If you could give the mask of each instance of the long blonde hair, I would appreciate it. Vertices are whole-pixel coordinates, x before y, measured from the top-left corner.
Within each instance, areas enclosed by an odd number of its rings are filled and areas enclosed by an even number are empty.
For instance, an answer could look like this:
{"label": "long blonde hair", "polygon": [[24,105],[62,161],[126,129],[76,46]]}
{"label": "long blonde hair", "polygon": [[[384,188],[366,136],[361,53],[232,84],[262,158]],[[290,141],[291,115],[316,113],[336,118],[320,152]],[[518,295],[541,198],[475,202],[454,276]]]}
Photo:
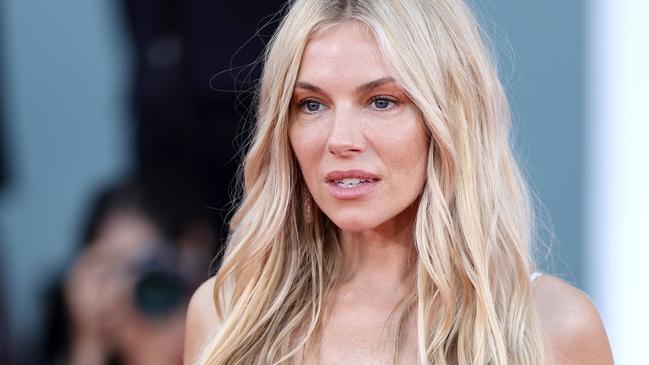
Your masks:
{"label": "long blonde hair", "polygon": [[421,364],[541,364],[542,345],[533,305],[529,274],[533,268],[531,251],[533,217],[528,192],[509,144],[510,118],[507,99],[470,7],[460,0],[297,0],[293,2],[266,52],[253,140],[244,162],[244,197],[231,222],[231,234],[223,261],[215,279],[214,297],[221,324],[197,360],[201,364],[274,364],[299,361],[298,354],[316,350],[326,300],[334,285],[341,267],[337,228],[316,206],[311,224],[305,219],[302,207],[305,186],[288,140],[289,107],[303,51],[311,36],[342,21],[360,21],[374,34],[388,68],[422,113],[431,140],[428,157],[427,180],[420,198],[413,234],[417,255],[416,284],[402,318],[412,314],[416,320],[418,357]]}

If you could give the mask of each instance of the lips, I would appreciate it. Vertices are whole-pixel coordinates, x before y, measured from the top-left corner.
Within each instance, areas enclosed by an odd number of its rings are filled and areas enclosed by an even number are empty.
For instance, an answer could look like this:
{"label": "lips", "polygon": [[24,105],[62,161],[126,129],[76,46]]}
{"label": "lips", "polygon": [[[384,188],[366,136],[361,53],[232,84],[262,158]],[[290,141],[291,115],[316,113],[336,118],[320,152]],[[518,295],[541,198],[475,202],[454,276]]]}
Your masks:
{"label": "lips", "polygon": [[326,182],[337,182],[345,180],[351,180],[372,181],[376,181],[380,180],[378,176],[372,173],[366,171],[360,170],[349,170],[345,171],[330,171],[325,177]]}
{"label": "lips", "polygon": [[361,170],[348,170],[346,171],[333,171],[328,173],[325,177],[326,184],[332,197],[341,200],[359,199],[369,194],[380,181],[380,179],[376,174]]}

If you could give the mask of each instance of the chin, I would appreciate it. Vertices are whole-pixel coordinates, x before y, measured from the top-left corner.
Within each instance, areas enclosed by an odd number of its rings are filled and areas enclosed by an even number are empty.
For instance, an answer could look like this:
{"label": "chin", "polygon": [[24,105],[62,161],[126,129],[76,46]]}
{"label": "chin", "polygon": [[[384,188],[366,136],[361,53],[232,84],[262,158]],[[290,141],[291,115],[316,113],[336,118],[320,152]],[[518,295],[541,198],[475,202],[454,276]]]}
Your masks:
{"label": "chin", "polygon": [[366,214],[355,214],[351,216],[349,215],[333,214],[335,215],[327,215],[330,219],[337,227],[343,231],[348,232],[360,232],[370,230],[380,225],[381,222],[377,222],[377,219],[371,217]]}

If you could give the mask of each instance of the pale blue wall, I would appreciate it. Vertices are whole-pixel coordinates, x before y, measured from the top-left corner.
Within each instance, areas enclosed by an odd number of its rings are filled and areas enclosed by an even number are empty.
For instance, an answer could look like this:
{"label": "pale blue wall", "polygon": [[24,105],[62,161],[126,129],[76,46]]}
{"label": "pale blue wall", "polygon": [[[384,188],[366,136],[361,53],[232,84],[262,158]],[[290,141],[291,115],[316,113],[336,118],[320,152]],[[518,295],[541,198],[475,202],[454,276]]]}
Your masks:
{"label": "pale blue wall", "polygon": [[[585,287],[583,268],[584,226],[583,217],[585,154],[584,139],[586,126],[584,120],[584,30],[585,4],[583,0],[566,1],[562,0],[533,1],[529,0],[474,0],[477,9],[488,17],[486,28],[494,37],[500,50],[502,74],[511,99],[520,154],[525,162],[535,191],[546,208],[545,219],[554,235],[554,243],[546,231],[542,236],[551,245],[549,270],[580,286]],[[508,39],[510,48],[502,41]]]}
{"label": "pale blue wall", "polygon": [[6,0],[1,5],[4,42],[5,76],[8,113],[5,127],[7,147],[11,161],[11,180],[0,202],[0,232],[5,265],[3,269],[5,288],[8,292],[12,332],[21,342],[36,329],[40,320],[38,290],[64,261],[77,235],[80,214],[90,193],[106,178],[123,169],[127,161],[124,109],[125,54],[112,2],[83,0],[53,1]]}

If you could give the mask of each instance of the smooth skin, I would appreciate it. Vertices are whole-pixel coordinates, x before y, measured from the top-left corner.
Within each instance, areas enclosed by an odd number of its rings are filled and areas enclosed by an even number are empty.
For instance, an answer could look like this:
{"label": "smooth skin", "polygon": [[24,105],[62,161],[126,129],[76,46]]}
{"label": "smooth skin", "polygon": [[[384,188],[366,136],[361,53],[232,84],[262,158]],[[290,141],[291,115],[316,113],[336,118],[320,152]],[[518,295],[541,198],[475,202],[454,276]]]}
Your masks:
{"label": "smooth skin", "polygon": [[[428,143],[420,113],[404,92],[391,78],[375,40],[369,31],[359,23],[350,21],[342,23],[320,34],[309,42],[303,56],[291,108],[290,141],[311,194],[321,210],[341,229],[341,242],[343,253],[343,280],[328,303],[322,334],[319,358],[312,361],[321,364],[390,364],[397,316],[392,315],[414,283],[411,269],[415,253],[412,244],[412,226],[415,218],[417,199],[424,184]],[[545,274],[534,282],[535,302],[542,326],[547,364],[613,364],[612,355],[601,319],[592,303],[581,291],[554,277]],[[215,314],[212,279],[203,284],[194,295],[189,306],[185,347],[185,364],[191,364],[211,334],[218,330],[218,320]],[[380,180],[368,194],[358,199],[341,201],[330,194],[324,177],[330,170],[362,169],[379,176]],[[416,363],[416,332],[412,321],[407,326],[400,352],[402,364]]]}

